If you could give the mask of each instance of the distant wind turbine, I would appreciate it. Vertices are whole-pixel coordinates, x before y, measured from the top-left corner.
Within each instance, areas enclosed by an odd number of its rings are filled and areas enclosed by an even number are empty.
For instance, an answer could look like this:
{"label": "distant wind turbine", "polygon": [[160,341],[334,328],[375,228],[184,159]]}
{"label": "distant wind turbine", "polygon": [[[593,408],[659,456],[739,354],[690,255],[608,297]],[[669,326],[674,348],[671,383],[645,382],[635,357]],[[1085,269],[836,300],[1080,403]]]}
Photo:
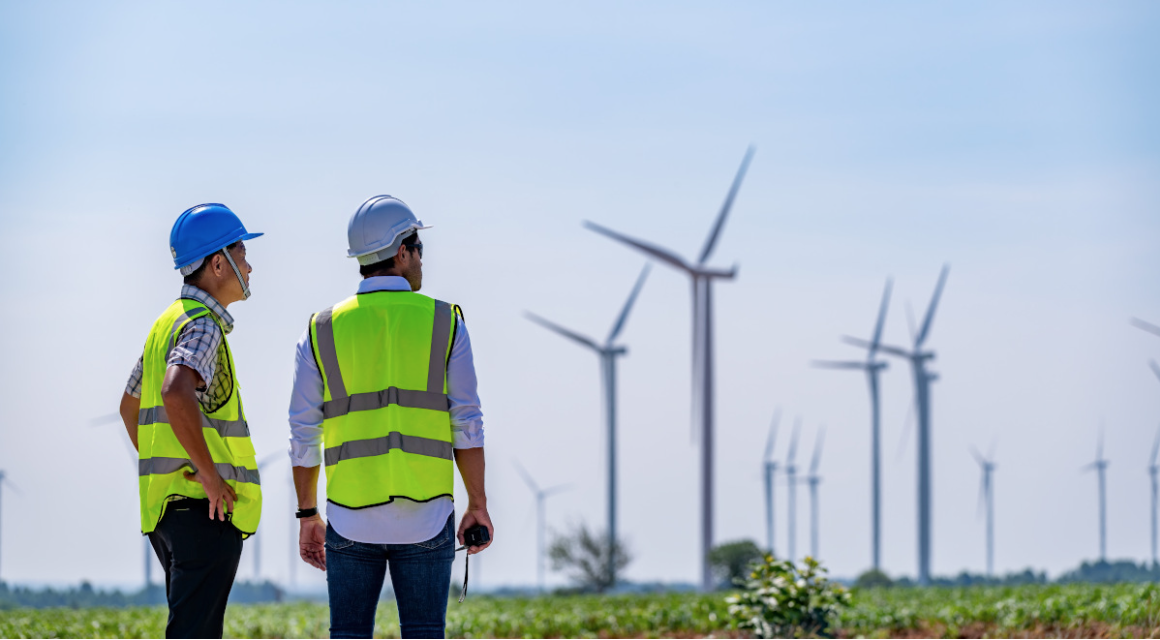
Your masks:
{"label": "distant wind turbine", "polygon": [[[1130,322],[1132,325],[1140,329],[1158,336],[1160,336],[1160,326],[1153,324],[1137,318],[1132,318]],[[1160,379],[1160,363],[1159,365],[1155,359],[1149,359],[1149,365],[1154,374]]]}
{"label": "distant wind turbine", "polygon": [[798,438],[800,433],[801,419],[796,418],[784,468],[787,477],[788,495],[787,503],[788,507],[787,520],[788,525],[787,534],[788,558],[792,563],[796,558],[796,491],[797,485],[795,460]]}
{"label": "distant wind turbine", "polygon": [[776,556],[774,541],[774,504],[774,479],[778,465],[773,456],[777,431],[781,415],[780,408],[775,413],[771,423],[763,458],[763,478],[764,482],[767,548],[770,554]]}
{"label": "distant wind turbine", "polygon": [[[257,582],[260,578],[260,563],[261,557],[260,548],[260,544],[262,537],[258,535],[252,536],[253,548],[253,562],[254,566],[253,571],[254,581]],[[287,455],[285,451],[275,451],[267,456],[257,463],[259,473],[272,463],[279,459],[284,459]]]}
{"label": "distant wind turbine", "polygon": [[713,344],[712,282],[717,279],[733,279],[736,274],[736,266],[728,270],[708,268],[706,263],[714,249],[754,152],[752,145],[747,151],[715,222],[695,264],[690,263],[671,251],[621,234],[591,222],[584,223],[587,228],[634,248],[688,274],[691,278],[693,306],[693,352],[692,399],[694,432],[701,440],[701,586],[703,591],[711,591],[715,584],[709,561],[709,553],[713,544],[714,381],[713,372],[714,353]]}
{"label": "distant wind turbine", "polygon": [[[153,585],[152,572],[155,553],[147,535],[142,535],[145,588],[149,589]],[[120,413],[110,413],[89,420],[89,426],[94,427],[114,423],[124,425]],[[122,431],[125,437],[123,441],[126,446],[135,477],[138,475],[138,465],[139,453],[126,432]]]}
{"label": "distant wind turbine", "polygon": [[1099,492],[1099,525],[1100,553],[1099,557],[1101,561],[1106,561],[1106,471],[1109,461],[1103,458],[1103,431],[1102,428],[1099,435],[1096,460],[1082,468],[1084,471],[1093,470],[1097,471]]}
{"label": "distant wind turbine", "polygon": [[814,453],[810,465],[809,474],[806,478],[809,487],[811,507],[811,557],[818,559],[818,542],[819,532],[818,517],[819,513],[818,496],[818,486],[822,479],[817,473],[824,441],[825,432],[824,428],[818,432]]}
{"label": "distant wind turbine", "polygon": [[[14,491],[20,493],[19,489],[8,479],[6,473],[0,469],[0,496],[2,496],[2,490],[5,485]],[[0,558],[2,558],[2,545],[0,545]],[[2,505],[0,505],[0,515],[2,515]],[[0,533],[2,533],[2,526],[0,526]],[[1,578],[0,582],[2,582]]]}
{"label": "distant wind turbine", "polygon": [[627,347],[615,345],[615,340],[623,329],[629,314],[651,268],[646,264],[603,345],[598,344],[593,340],[549,321],[529,312],[524,313],[528,319],[548,329],[595,351],[600,357],[605,402],[608,455],[607,453],[607,490],[609,565],[608,569],[612,584],[616,583],[616,563],[615,554],[617,537],[617,500],[616,447],[617,437],[616,418],[616,358],[627,353]]}
{"label": "distant wind turbine", "polygon": [[537,589],[540,593],[544,593],[544,546],[546,521],[545,512],[545,502],[546,498],[557,493],[570,489],[569,485],[560,485],[546,489],[541,489],[519,462],[513,461],[515,467],[535,497],[537,518],[537,549],[536,553],[537,567]]}
{"label": "distant wind turbine", "polygon": [[[884,353],[908,359],[911,365],[915,386],[915,405],[917,417],[917,481],[918,498],[917,503],[918,581],[919,585],[929,585],[931,576],[930,565],[931,556],[932,502],[930,384],[938,379],[938,374],[927,370],[927,362],[935,358],[934,351],[924,351],[923,346],[930,332],[934,315],[949,272],[949,266],[944,264],[921,326],[913,338],[913,346],[911,350],[880,344],[877,349]],[[843,338],[847,343],[870,349],[872,343],[847,336]]]}
{"label": "distant wind turbine", "polygon": [[994,537],[994,502],[992,474],[996,466],[994,462],[994,447],[993,444],[986,458],[972,447],[971,452],[980,466],[982,473],[978,506],[980,511],[985,509],[986,519],[986,564],[988,576],[994,576],[993,563]]}
{"label": "distant wind turbine", "polygon": [[869,388],[871,411],[871,525],[872,568],[876,570],[880,569],[881,530],[880,469],[881,464],[879,374],[888,367],[888,363],[875,359],[880,342],[892,287],[892,281],[887,279],[871,341],[867,350],[867,357],[865,361],[815,361],[814,366],[824,368],[858,370],[865,371]]}
{"label": "distant wind turbine", "polygon": [[1148,471],[1150,476],[1151,492],[1151,546],[1153,567],[1156,567],[1158,563],[1157,552],[1157,518],[1158,498],[1160,498],[1160,484],[1158,484],[1158,474],[1160,474],[1160,465],[1157,458],[1160,453],[1160,431],[1159,429],[1152,449]]}

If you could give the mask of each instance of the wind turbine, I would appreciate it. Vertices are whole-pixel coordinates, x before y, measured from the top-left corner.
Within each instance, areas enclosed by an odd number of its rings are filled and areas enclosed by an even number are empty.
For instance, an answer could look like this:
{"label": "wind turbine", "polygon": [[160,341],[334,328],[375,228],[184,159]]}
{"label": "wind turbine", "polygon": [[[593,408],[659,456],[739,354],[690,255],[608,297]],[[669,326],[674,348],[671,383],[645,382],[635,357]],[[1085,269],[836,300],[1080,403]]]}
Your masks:
{"label": "wind turbine", "polygon": [[[7,486],[18,493],[20,493],[19,489],[9,480],[8,480],[5,472],[0,469],[0,494],[2,494],[2,490],[4,486]],[[2,515],[2,505],[0,505],[0,515]],[[2,532],[2,527],[0,527],[0,532]],[[0,546],[0,550],[2,550],[2,546]],[[2,557],[1,553],[0,557]]]}
{"label": "wind turbine", "polygon": [[[554,494],[570,489],[568,485],[560,485],[546,489],[541,489],[519,462],[513,461],[515,467],[535,497],[537,516],[537,589],[539,593],[544,593],[544,558],[545,510],[545,499]],[[614,569],[615,564],[611,563],[610,571]]]}
{"label": "wind turbine", "polygon": [[819,432],[810,466],[809,474],[806,478],[809,487],[811,508],[811,551],[810,556],[817,560],[818,556],[818,497],[817,488],[822,479],[817,473],[823,446],[825,431],[823,427]]}
{"label": "wind turbine", "polygon": [[[143,559],[145,586],[146,591],[153,586],[152,575],[154,552],[148,536],[143,534],[142,538],[143,550]],[[118,413],[110,413],[90,420],[90,426],[94,427],[112,423],[122,423],[122,416]],[[137,475],[137,471],[139,454],[129,437],[128,433],[124,433],[125,437],[123,441],[126,445],[131,464],[133,465],[135,478]]]}
{"label": "wind turbine", "polygon": [[871,526],[872,568],[876,570],[880,568],[881,524],[880,477],[880,461],[881,457],[880,428],[879,373],[889,367],[888,363],[875,358],[879,346],[892,288],[892,281],[887,279],[872,337],[867,350],[867,357],[865,361],[814,361],[814,366],[822,368],[860,370],[865,372],[870,392],[871,418]]}
{"label": "wind turbine", "polygon": [[[255,583],[259,580],[260,574],[260,561],[261,557],[260,548],[261,537],[255,534],[252,538],[253,544],[253,561],[254,565],[253,574]],[[259,473],[270,464],[280,458],[285,457],[286,453],[283,451],[277,451],[270,454],[257,463]]]}
{"label": "wind turbine", "polygon": [[[912,350],[880,344],[877,349],[887,354],[908,359],[911,365],[915,386],[915,404],[917,419],[917,498],[918,583],[925,586],[930,584],[931,532],[931,441],[930,384],[938,379],[938,374],[927,370],[927,362],[935,358],[934,351],[924,351],[923,346],[929,334],[937,306],[949,272],[949,265],[944,265],[941,272],[921,327],[914,337]],[[869,349],[873,343],[847,336],[843,338],[847,343]]]}
{"label": "wind turbine", "polygon": [[1160,474],[1160,466],[1157,462],[1157,458],[1160,453],[1160,430],[1158,430],[1152,451],[1148,470],[1151,482],[1151,546],[1153,565],[1154,569],[1157,565],[1158,561],[1157,554],[1157,517],[1158,497],[1160,497],[1160,484],[1158,484],[1158,474]]}
{"label": "wind turbine", "polygon": [[788,524],[787,537],[788,552],[787,559],[793,563],[796,556],[795,544],[796,536],[796,475],[797,469],[795,463],[796,452],[801,423],[801,418],[796,418],[784,468],[787,477],[788,495],[788,515],[787,520]]}
{"label": "wind turbine", "polygon": [[613,344],[624,326],[633,305],[649,272],[650,266],[646,264],[603,345],[597,344],[594,340],[564,328],[529,312],[524,313],[528,319],[548,329],[595,351],[600,358],[605,401],[608,455],[607,459],[608,489],[607,505],[608,515],[609,572],[613,585],[616,581],[616,565],[615,558],[617,523],[616,498],[617,494],[616,459],[616,358],[627,354],[627,348]]}
{"label": "wind turbine", "polygon": [[994,522],[994,504],[992,474],[996,466],[993,459],[994,449],[993,445],[986,458],[972,447],[971,453],[980,466],[982,473],[979,498],[979,510],[986,510],[986,563],[988,576],[993,576]]}
{"label": "wind turbine", "polygon": [[[1158,326],[1137,318],[1132,318],[1130,322],[1134,326],[1140,329],[1158,336],[1160,336],[1160,326]],[[1149,360],[1149,365],[1154,374],[1160,379],[1160,365],[1153,359]]]}
{"label": "wind turbine", "polygon": [[773,416],[763,458],[763,474],[765,497],[766,517],[767,549],[771,555],[775,555],[774,544],[774,478],[778,464],[773,457],[776,435],[781,415],[779,408]]}
{"label": "wind turbine", "polygon": [[714,249],[754,152],[752,145],[747,150],[722,207],[695,264],[690,263],[671,251],[621,234],[591,222],[583,223],[587,228],[638,250],[688,274],[691,278],[693,306],[692,327],[693,332],[692,348],[693,356],[692,397],[693,429],[701,443],[701,585],[703,591],[711,591],[715,585],[708,557],[713,544],[713,482],[714,408],[712,283],[716,279],[732,280],[736,274],[736,265],[728,270],[707,267],[706,263]]}
{"label": "wind turbine", "polygon": [[1093,470],[1097,471],[1099,492],[1099,519],[1100,553],[1099,560],[1106,561],[1106,471],[1109,461],[1103,458],[1103,433],[1102,428],[1099,435],[1096,460],[1082,468],[1084,471]]}

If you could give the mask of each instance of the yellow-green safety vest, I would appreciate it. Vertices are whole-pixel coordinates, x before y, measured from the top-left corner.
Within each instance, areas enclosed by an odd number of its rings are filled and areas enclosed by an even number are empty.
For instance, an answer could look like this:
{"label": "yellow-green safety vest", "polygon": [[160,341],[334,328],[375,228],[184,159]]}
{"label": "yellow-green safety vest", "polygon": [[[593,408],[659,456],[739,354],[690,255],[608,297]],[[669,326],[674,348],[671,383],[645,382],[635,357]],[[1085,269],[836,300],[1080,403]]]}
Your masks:
{"label": "yellow-green safety vest", "polygon": [[[215,315],[201,302],[183,298],[174,302],[155,322],[145,345],[143,360],[143,375],[138,427],[141,528],[143,533],[153,532],[164,514],[167,502],[173,497],[207,498],[200,482],[187,480],[183,473],[194,470],[194,466],[169,424],[161,393],[166,372],[168,356],[184,326],[193,319],[207,315],[220,324]],[[260,520],[262,496],[255,452],[244,415],[233,358],[223,329],[218,361],[226,360],[231,381],[230,398],[214,412],[208,413],[202,408],[202,432],[215,467],[221,476],[238,495],[230,521],[246,537],[256,532]]]}
{"label": "yellow-green safety vest", "polygon": [[453,450],[446,377],[446,369],[459,307],[414,292],[382,291],[356,295],[314,315],[309,326],[313,352],[324,382],[323,433],[328,502],[348,508],[362,508],[388,503],[399,497],[422,503],[443,496],[453,497]]}

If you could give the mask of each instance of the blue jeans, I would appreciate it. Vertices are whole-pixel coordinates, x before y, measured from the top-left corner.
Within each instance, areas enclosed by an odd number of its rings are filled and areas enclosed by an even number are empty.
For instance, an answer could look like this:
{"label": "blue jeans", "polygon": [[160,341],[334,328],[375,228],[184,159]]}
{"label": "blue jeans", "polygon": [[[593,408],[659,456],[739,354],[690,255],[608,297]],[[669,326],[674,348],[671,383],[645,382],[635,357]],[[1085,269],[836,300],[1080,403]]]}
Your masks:
{"label": "blue jeans", "polygon": [[412,544],[376,544],[355,542],[341,536],[328,524],[325,543],[331,638],[372,638],[376,606],[389,568],[399,614],[402,638],[444,638],[446,615],[454,553],[455,534],[453,513],[440,533],[428,541]]}

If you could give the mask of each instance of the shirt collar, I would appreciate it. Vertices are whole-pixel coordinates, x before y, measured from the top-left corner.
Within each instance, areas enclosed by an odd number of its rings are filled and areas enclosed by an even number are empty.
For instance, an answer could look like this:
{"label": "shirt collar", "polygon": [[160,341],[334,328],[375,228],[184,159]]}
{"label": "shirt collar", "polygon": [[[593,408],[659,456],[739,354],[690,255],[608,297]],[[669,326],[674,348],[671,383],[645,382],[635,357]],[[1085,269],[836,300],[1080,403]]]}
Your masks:
{"label": "shirt collar", "polygon": [[411,292],[411,287],[407,280],[401,276],[372,276],[374,277],[365,278],[359,283],[358,292],[360,294],[381,291],[400,291]]}
{"label": "shirt collar", "polygon": [[222,327],[223,333],[228,334],[232,331],[234,321],[231,314],[209,293],[193,285],[183,284],[180,297],[194,300],[203,304],[217,317]]}

